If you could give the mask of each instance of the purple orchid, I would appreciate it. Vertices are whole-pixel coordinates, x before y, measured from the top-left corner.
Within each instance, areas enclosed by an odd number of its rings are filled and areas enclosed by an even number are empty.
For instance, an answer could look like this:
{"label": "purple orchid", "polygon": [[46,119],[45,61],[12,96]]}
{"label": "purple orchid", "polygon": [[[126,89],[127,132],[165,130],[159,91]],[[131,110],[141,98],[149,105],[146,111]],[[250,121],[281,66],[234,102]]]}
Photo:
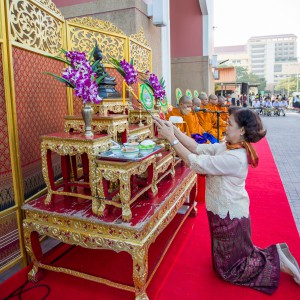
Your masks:
{"label": "purple orchid", "polygon": [[98,86],[96,80],[97,75],[94,73],[90,64],[86,57],[85,53],[73,51],[67,51],[65,55],[68,60],[69,58],[70,65],[62,71],[62,77],[66,80],[71,83],[75,90],[75,95],[82,98],[83,103],[89,102],[97,104],[103,99],[98,96]]}

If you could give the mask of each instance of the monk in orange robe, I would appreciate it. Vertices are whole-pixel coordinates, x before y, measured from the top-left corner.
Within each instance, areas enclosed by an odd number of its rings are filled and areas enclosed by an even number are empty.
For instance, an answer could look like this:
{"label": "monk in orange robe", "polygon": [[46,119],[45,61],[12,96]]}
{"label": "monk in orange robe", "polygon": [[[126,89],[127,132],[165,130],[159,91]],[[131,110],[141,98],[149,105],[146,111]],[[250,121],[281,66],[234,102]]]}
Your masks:
{"label": "monk in orange robe", "polygon": [[[209,109],[208,103],[209,105],[208,98],[208,97],[206,93],[200,93],[199,98],[201,100],[200,109],[202,109],[202,111],[197,112],[197,116],[200,124],[206,132],[210,133],[211,134],[216,137],[216,129],[213,128],[214,120],[214,114],[209,112],[208,113]],[[207,112],[203,111],[203,109],[207,110]]]}
{"label": "monk in orange robe", "polygon": [[[229,115],[228,114],[228,108],[225,103],[226,100],[227,99],[222,96],[220,96],[218,97],[217,110],[223,112],[220,115],[220,129],[222,132],[223,135],[226,131],[227,123]],[[222,119],[222,123],[221,121]]]}
{"label": "monk in orange robe", "polygon": [[191,136],[191,134],[196,134],[196,133],[201,135],[205,132],[201,125],[199,123],[198,117],[194,111],[192,111],[192,100],[187,96],[182,96],[179,101],[179,103],[178,108],[173,108],[172,111],[167,114],[166,117],[167,121],[172,116],[177,116],[182,117],[182,118],[185,123],[186,124],[178,124],[178,128],[183,132],[184,132],[189,136]]}
{"label": "monk in orange robe", "polygon": [[[224,132],[226,132],[227,123],[224,121],[223,121],[221,117],[219,119],[219,129],[218,126],[218,117],[216,112],[219,111],[219,109],[217,105],[218,101],[217,95],[211,94],[208,99],[209,99],[208,109],[211,111],[215,112],[214,114],[213,112],[213,124],[214,134],[213,134],[218,140],[222,139],[223,133]],[[223,114],[221,112],[220,116]]]}

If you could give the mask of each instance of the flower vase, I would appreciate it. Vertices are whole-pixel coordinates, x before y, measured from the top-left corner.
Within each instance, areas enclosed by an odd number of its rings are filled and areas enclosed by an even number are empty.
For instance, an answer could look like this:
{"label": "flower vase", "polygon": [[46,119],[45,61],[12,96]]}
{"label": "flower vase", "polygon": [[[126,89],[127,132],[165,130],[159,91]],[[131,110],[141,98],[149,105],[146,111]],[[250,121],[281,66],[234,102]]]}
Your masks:
{"label": "flower vase", "polygon": [[85,130],[84,133],[85,137],[93,137],[94,135],[91,129],[92,117],[94,112],[92,106],[91,107],[90,103],[85,103],[81,111],[85,126]]}

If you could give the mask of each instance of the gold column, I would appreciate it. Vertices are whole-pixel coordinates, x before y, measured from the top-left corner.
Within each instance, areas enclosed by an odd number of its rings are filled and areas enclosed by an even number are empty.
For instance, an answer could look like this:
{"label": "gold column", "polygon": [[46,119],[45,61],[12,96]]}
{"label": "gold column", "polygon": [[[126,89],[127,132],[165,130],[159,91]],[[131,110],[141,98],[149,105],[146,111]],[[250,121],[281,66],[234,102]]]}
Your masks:
{"label": "gold column", "polygon": [[[10,32],[8,27],[9,21],[8,14],[9,16],[9,1],[0,1],[1,26],[3,37],[2,43],[3,45],[2,49],[3,65],[4,88],[6,107],[9,142],[9,146],[11,161],[13,184],[15,199],[15,205],[10,211],[14,210],[17,214],[20,243],[21,256],[19,260],[24,258],[23,265],[25,266],[27,262],[25,254],[24,240],[21,228],[21,222],[23,218],[23,215],[21,211],[21,206],[24,201],[23,185],[20,160],[19,144],[17,122],[16,114],[15,91],[12,54],[12,47],[9,41]],[[7,210],[0,214],[7,214]],[[14,261],[10,264],[13,265]]]}

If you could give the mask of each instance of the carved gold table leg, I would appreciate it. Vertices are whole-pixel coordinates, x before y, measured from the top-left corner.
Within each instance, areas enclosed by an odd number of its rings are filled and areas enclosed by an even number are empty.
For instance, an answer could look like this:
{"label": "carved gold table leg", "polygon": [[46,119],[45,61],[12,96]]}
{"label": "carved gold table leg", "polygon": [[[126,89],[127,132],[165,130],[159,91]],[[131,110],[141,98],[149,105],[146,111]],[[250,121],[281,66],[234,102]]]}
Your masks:
{"label": "carved gold table leg", "polygon": [[41,143],[41,151],[42,165],[42,169],[43,177],[47,187],[48,191],[47,198],[46,196],[45,203],[46,205],[50,204],[53,196],[53,192],[52,188],[51,177],[49,173],[48,161],[50,158],[51,161],[51,152],[49,156],[48,153],[49,151],[44,143]]}
{"label": "carved gold table leg", "polygon": [[42,251],[39,240],[39,236],[37,232],[32,230],[27,222],[24,221],[23,224],[24,236],[25,246],[26,250],[30,257],[33,264],[32,268],[28,274],[28,280],[32,281],[33,282],[37,282],[40,278],[42,274],[42,270],[38,270],[38,262],[42,257]]}
{"label": "carved gold table leg", "polygon": [[132,255],[133,261],[133,279],[136,291],[136,295],[135,300],[149,300],[149,299],[146,292],[146,283],[148,275],[148,247],[144,245],[144,246],[138,248],[134,248]]}
{"label": "carved gold table leg", "polygon": [[120,180],[120,198],[122,209],[122,220],[126,222],[130,221],[132,217],[132,213],[130,208],[131,188],[130,184],[131,174],[128,172],[126,172],[122,174]]}

